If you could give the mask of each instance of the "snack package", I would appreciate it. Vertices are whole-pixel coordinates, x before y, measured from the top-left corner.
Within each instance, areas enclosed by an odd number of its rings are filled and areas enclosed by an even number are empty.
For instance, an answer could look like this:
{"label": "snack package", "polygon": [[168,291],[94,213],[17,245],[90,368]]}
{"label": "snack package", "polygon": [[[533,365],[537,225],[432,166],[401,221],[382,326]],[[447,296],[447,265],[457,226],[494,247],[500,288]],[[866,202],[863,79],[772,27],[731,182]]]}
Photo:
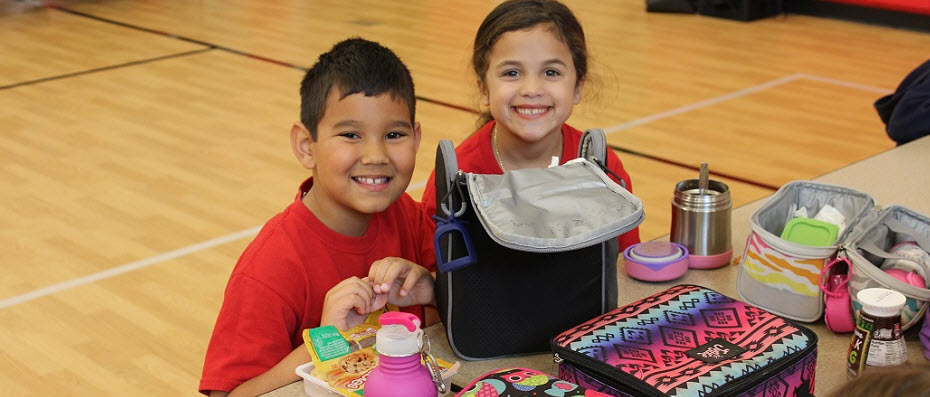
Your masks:
{"label": "snack package", "polygon": [[[380,327],[377,317],[390,310],[386,307],[371,313],[364,323],[345,331],[340,331],[333,326],[318,327],[304,330],[302,335],[314,365],[311,375],[327,382],[330,388],[345,396],[354,397],[363,396],[364,384],[369,374],[378,364],[378,354],[375,343],[377,331]],[[441,374],[447,372],[453,365],[442,360],[436,359]]]}
{"label": "snack package", "polygon": [[378,317],[389,310],[385,307],[369,314],[368,318],[361,324],[344,331],[340,331],[334,326],[319,327],[305,330],[302,334],[314,365],[312,375],[327,382],[331,388],[346,396],[363,395],[364,382],[370,372],[377,364],[377,354],[373,348],[377,331],[380,327],[378,323]]}

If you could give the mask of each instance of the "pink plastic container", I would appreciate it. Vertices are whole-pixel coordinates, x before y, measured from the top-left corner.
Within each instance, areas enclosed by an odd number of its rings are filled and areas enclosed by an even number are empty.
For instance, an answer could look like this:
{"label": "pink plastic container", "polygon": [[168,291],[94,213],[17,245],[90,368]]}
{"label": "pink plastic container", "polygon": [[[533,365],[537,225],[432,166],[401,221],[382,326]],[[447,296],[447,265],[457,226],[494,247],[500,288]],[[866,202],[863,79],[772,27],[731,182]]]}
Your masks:
{"label": "pink plastic container", "polygon": [[642,281],[669,281],[683,276],[689,267],[689,254],[687,248],[678,243],[661,241],[652,241],[633,245],[624,250],[624,256],[626,271],[629,276]]}

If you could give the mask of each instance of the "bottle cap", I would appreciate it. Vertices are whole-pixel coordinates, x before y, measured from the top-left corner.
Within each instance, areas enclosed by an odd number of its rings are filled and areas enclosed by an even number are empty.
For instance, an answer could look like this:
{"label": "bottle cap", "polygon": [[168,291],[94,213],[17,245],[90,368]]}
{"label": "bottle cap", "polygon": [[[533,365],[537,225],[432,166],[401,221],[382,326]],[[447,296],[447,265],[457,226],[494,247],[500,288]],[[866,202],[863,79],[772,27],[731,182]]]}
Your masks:
{"label": "bottle cap", "polygon": [[409,313],[397,312],[388,312],[379,316],[379,323],[382,327],[377,331],[376,338],[376,347],[379,353],[391,357],[404,357],[419,353],[422,346],[422,340],[423,330],[419,328],[420,322],[419,318],[415,315]]}
{"label": "bottle cap", "polygon": [[857,299],[862,305],[862,310],[875,316],[882,317],[890,317],[899,315],[902,308],[906,302],[906,297],[899,292],[883,288],[869,288],[857,292]]}

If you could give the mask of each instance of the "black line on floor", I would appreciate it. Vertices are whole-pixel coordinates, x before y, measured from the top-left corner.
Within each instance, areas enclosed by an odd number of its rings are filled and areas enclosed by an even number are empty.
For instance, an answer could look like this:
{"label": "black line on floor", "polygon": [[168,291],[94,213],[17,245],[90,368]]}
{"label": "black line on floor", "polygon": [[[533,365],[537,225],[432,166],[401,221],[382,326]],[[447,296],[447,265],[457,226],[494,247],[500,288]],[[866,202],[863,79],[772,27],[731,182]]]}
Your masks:
{"label": "black line on floor", "polygon": [[[206,46],[231,53],[303,71],[307,71],[309,68],[298,65],[224,46],[166,32],[114,20],[58,6],[49,6],[49,8],[102,22],[127,28],[146,32],[195,44]],[[435,104],[475,114],[479,114],[481,112],[471,108],[425,97],[417,96],[418,100]]]}
{"label": "black line on floor", "polygon": [[[700,167],[693,166],[688,164],[667,159],[639,152],[613,145],[607,145],[613,150],[646,158],[668,164],[674,165],[692,170],[699,171]],[[773,190],[773,191],[778,190],[779,186],[776,186],[750,180],[729,174],[717,172],[716,171],[712,174],[722,177],[758,187]]]}
{"label": "black line on floor", "polygon": [[435,104],[446,107],[471,113],[477,115],[481,113],[481,112],[475,109],[469,107],[458,105],[443,101],[431,99],[426,97],[416,96],[417,99],[426,102]]}
{"label": "black line on floor", "polygon": [[4,90],[33,84],[62,79],[105,71],[152,62],[179,57],[196,54],[212,50],[214,48],[205,48],[195,50],[139,60],[118,64],[91,69],[32,80],[20,82],[4,86],[0,86],[0,90]]}
{"label": "black line on floor", "polygon": [[151,33],[178,40],[194,44],[202,45],[259,60],[304,71],[307,69],[295,64],[274,59],[207,42],[191,38],[140,26],[118,21],[86,13],[58,6],[48,6],[50,8],[86,18],[127,28]]}
{"label": "black line on floor", "polygon": [[52,9],[91,19],[127,28],[165,36],[187,42],[200,45],[212,47],[218,47],[202,41],[168,33],[153,29],[118,21],[86,13],[55,5],[48,5],[46,8]]}

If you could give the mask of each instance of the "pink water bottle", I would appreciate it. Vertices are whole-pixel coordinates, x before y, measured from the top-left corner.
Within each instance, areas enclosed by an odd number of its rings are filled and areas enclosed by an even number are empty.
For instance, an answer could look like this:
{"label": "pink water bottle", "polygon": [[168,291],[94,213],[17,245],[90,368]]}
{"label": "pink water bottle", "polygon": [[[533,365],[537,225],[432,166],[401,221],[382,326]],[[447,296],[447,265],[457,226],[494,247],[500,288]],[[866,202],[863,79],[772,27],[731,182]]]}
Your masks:
{"label": "pink water bottle", "polygon": [[421,363],[421,352],[423,331],[419,328],[420,320],[414,314],[399,312],[387,312],[378,317],[381,327],[376,334],[376,348],[379,353],[379,364],[372,371],[366,380],[364,392],[366,397],[391,397],[395,396],[418,397],[438,397],[438,391],[429,370]]}

